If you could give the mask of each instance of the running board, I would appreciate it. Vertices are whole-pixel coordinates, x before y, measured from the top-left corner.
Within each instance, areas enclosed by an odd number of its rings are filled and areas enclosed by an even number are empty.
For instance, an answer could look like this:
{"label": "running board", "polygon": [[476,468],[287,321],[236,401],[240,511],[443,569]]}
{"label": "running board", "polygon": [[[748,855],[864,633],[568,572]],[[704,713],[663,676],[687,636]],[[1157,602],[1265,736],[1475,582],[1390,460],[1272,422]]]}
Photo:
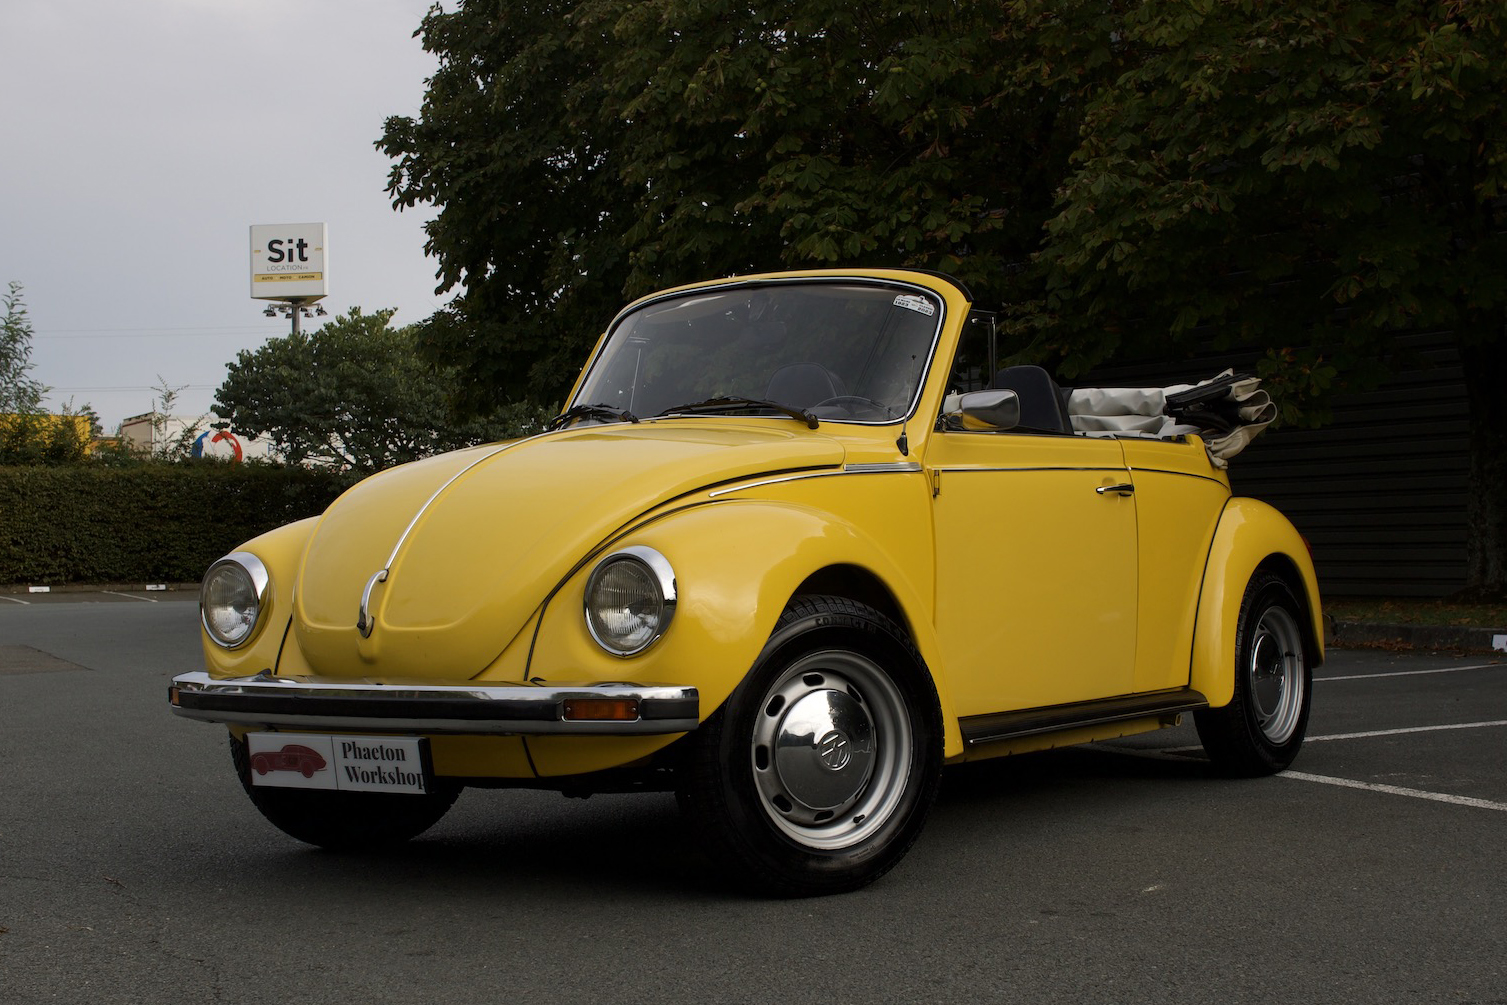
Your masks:
{"label": "running board", "polygon": [[1190,689],[1174,691],[1125,696],[1109,699],[971,716],[961,719],[960,726],[966,745],[974,745],[1021,737],[1142,718],[1170,716],[1209,707],[1205,695]]}

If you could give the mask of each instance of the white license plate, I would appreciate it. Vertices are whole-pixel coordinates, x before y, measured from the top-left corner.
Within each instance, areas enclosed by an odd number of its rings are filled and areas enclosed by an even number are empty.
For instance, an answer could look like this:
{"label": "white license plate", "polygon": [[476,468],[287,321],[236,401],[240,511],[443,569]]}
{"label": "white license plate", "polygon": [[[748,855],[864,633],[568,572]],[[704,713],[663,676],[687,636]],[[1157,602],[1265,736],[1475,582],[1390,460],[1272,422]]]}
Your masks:
{"label": "white license plate", "polygon": [[258,786],[418,794],[430,791],[431,776],[426,739],[419,737],[314,735],[291,733],[248,733],[247,737],[251,783]]}

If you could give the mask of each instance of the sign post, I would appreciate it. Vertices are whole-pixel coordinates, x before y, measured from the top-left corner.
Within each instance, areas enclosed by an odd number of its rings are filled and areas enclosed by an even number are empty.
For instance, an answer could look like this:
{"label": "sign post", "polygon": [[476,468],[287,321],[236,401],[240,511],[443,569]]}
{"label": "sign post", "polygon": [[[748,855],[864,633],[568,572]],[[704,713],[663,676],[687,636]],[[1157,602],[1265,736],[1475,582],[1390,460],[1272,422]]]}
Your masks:
{"label": "sign post", "polygon": [[268,307],[269,316],[279,309],[291,315],[293,335],[300,332],[300,317],[306,305],[315,303],[328,295],[327,244],[327,226],[323,223],[253,225],[250,229],[251,298],[260,300],[277,301],[284,305],[280,308]]}

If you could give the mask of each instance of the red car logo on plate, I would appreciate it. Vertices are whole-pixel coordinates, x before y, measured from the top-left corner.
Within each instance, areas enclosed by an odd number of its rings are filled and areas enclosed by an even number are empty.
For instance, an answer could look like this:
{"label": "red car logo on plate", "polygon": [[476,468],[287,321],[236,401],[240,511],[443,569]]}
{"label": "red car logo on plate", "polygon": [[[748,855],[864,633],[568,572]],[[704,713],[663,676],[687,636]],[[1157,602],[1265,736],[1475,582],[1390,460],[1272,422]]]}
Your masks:
{"label": "red car logo on plate", "polygon": [[251,765],[258,774],[265,775],[272,771],[295,771],[300,773],[306,778],[311,778],[314,773],[326,768],[326,761],[319,753],[306,746],[295,744],[287,744],[279,751],[261,751],[252,756]]}

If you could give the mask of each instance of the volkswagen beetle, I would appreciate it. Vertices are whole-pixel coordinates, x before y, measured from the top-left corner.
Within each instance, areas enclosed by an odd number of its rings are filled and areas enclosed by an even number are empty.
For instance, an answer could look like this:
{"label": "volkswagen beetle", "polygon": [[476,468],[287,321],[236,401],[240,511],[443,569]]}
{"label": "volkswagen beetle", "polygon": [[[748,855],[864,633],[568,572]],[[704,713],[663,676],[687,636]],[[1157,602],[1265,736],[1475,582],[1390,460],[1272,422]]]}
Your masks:
{"label": "volkswagen beetle", "polygon": [[[174,677],[168,699],[177,715],[228,725],[234,766],[255,808],[289,836],[334,849],[404,842],[438,821],[465,786],[547,787],[570,793],[673,789],[702,847],[744,885],[779,895],[851,891],[886,873],[918,838],[946,764],[1158,730],[1190,712],[1212,763],[1245,776],[1283,770],[1298,752],[1308,719],[1311,671],[1323,658],[1318,590],[1305,542],[1275,509],[1231,494],[1224,460],[1271,416],[1249,383],[1232,377],[1182,389],[1062,389],[1037,367],[996,367],[995,327],[959,281],[905,269],[775,273],[699,284],[642,298],[618,314],[597,344],[560,416],[542,434],[441,455],[381,472],[347,491],[323,514],[251,540],[209,568],[201,592],[204,670]],[[292,748],[309,772],[253,770]]]}

